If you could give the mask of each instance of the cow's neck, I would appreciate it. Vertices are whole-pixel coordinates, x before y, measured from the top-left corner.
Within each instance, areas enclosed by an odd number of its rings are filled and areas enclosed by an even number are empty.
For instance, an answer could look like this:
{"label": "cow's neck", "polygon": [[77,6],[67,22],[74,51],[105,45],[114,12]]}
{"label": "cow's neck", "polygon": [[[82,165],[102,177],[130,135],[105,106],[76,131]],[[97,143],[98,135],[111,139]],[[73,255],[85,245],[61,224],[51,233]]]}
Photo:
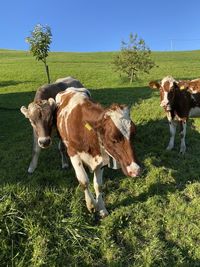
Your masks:
{"label": "cow's neck", "polygon": [[94,102],[88,101],[86,105],[86,107],[84,111],[84,115],[85,121],[86,122],[90,124],[92,128],[96,129],[98,132],[98,123],[101,119],[102,118],[104,113],[104,109],[101,105],[93,103]]}
{"label": "cow's neck", "polygon": [[189,111],[191,107],[191,96],[189,92],[185,91],[177,91],[175,94],[174,103],[177,103],[173,106],[174,114],[175,116],[176,114],[179,118],[180,119],[187,118],[189,114]]}
{"label": "cow's neck", "polygon": [[97,136],[103,161],[102,165],[109,165],[107,166],[113,169],[117,169],[121,167],[114,157],[105,149],[102,138],[101,139],[102,122],[103,124],[102,120],[104,116],[106,111],[101,105],[93,103],[90,101],[88,101],[87,109],[85,113],[85,118],[87,118],[85,121],[85,126],[89,131],[92,130],[96,131]]}

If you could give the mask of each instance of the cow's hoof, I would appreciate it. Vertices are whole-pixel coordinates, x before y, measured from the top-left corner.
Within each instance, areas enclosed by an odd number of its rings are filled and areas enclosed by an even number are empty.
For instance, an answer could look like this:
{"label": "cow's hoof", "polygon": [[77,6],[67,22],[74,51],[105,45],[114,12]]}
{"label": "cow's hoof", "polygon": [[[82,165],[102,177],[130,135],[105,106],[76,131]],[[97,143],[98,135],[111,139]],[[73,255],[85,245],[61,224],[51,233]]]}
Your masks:
{"label": "cow's hoof", "polygon": [[67,163],[63,163],[62,165],[62,169],[68,169],[69,168],[69,164]]}
{"label": "cow's hoof", "polygon": [[186,150],[186,148],[181,148],[179,153],[183,155],[185,154]]}
{"label": "cow's hoof", "polygon": [[28,173],[30,174],[34,174],[33,173],[35,169],[34,169],[30,167],[28,169]]}
{"label": "cow's hoof", "polygon": [[105,209],[106,210],[101,210],[100,209],[99,214],[102,219],[108,216],[108,214],[109,214],[107,210]]}
{"label": "cow's hoof", "polygon": [[90,204],[86,204],[87,208],[90,213],[95,213],[97,210],[97,206],[96,206],[91,203]]}
{"label": "cow's hoof", "polygon": [[166,150],[169,151],[171,151],[173,148],[173,146],[167,146]]}

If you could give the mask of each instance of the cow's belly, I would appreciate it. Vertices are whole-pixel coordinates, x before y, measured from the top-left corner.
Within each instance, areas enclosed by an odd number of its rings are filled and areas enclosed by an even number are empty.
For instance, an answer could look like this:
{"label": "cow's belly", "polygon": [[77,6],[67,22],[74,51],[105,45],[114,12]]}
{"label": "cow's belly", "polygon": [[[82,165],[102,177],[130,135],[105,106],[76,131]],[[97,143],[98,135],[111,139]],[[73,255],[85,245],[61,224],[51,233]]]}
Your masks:
{"label": "cow's belly", "polygon": [[93,157],[93,156],[88,153],[84,152],[79,152],[79,155],[82,161],[89,167],[91,171],[94,171],[99,165],[103,164],[103,159],[101,155],[97,155]]}
{"label": "cow's belly", "polygon": [[189,117],[200,117],[200,107],[194,107],[196,108],[192,108],[189,113]]}

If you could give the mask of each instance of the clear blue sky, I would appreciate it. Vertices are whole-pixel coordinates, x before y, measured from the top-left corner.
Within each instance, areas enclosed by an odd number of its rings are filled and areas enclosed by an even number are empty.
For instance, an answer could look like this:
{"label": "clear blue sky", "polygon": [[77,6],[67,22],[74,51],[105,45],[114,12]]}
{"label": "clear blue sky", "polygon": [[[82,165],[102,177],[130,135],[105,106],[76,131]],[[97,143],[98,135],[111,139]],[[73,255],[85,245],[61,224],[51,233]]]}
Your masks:
{"label": "clear blue sky", "polygon": [[0,48],[23,50],[27,50],[29,45],[25,43],[25,38],[29,36],[35,25],[39,23],[44,25],[46,24],[50,26],[53,34],[53,40],[51,46],[51,51],[74,51],[76,52],[109,51],[120,50],[120,45],[122,40],[127,41],[130,32],[136,33],[145,40],[146,44],[153,50],[158,50],[162,51],[169,50],[189,50],[200,49],[200,0],[1,0],[0,5],[1,9],[0,16]]}

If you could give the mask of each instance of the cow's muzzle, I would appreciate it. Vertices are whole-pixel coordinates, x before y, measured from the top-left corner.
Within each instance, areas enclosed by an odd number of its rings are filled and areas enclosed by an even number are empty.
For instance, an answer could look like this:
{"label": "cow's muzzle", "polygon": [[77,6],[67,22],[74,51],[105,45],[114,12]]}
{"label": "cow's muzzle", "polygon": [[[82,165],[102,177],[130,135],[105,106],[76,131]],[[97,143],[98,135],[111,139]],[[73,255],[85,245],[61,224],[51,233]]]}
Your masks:
{"label": "cow's muzzle", "polygon": [[128,176],[131,177],[136,177],[140,175],[141,173],[141,169],[139,165],[137,163],[133,162],[128,166],[126,167],[126,171]]}
{"label": "cow's muzzle", "polygon": [[51,138],[49,136],[47,137],[42,137],[38,138],[38,145],[42,148],[46,148],[50,146],[51,142]]}

